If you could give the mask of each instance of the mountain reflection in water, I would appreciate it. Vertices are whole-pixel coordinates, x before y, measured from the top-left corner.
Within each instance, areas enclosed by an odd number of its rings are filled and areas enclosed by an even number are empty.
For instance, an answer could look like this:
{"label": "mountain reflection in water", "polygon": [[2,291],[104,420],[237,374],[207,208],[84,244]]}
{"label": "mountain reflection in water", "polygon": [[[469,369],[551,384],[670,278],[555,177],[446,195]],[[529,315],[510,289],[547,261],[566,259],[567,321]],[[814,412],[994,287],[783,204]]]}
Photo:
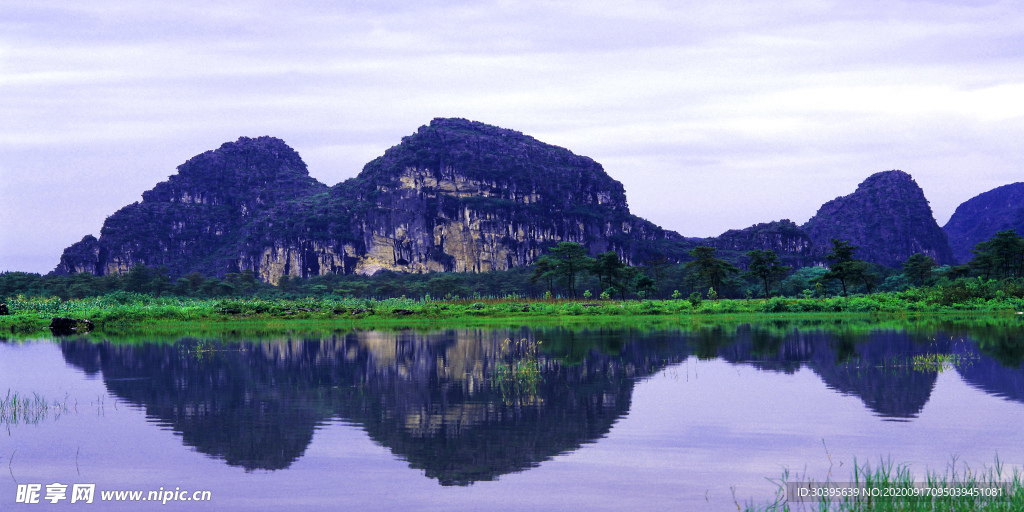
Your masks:
{"label": "mountain reflection in water", "polygon": [[[1024,403],[1024,372],[1013,356],[994,359],[960,334],[919,335],[890,329],[861,333],[745,325],[651,332],[626,329],[573,330],[562,328],[503,330],[451,330],[433,333],[364,331],[328,335],[239,342],[185,338],[174,343],[114,344],[77,339],[61,341],[64,360],[90,374],[100,373],[110,393],[144,409],[150,420],[180,434],[185,445],[248,471],[285,469],[303,455],[318,427],[334,418],[361,427],[375,441],[443,485],[466,485],[528,468],[606,436],[616,421],[628,413],[635,381],[692,356],[789,373],[808,367],[836,392],[858,396],[874,414],[884,419],[911,421],[929,400],[938,372],[895,363],[934,353],[962,354],[971,364],[955,366],[966,382],[993,395]],[[524,382],[498,379],[501,370],[522,357],[532,357],[539,375]],[[537,353],[510,359],[505,340],[525,340]]]}

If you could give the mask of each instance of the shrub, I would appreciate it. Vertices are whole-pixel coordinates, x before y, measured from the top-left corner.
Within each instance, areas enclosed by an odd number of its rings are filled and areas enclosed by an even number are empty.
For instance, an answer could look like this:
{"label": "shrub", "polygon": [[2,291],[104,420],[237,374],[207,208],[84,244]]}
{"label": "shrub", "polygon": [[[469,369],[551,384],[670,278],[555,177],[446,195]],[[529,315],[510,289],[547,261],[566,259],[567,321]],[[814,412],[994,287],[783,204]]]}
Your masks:
{"label": "shrub", "polygon": [[761,304],[759,309],[763,312],[774,313],[789,312],[790,308],[786,300],[780,297],[776,297],[765,301]]}

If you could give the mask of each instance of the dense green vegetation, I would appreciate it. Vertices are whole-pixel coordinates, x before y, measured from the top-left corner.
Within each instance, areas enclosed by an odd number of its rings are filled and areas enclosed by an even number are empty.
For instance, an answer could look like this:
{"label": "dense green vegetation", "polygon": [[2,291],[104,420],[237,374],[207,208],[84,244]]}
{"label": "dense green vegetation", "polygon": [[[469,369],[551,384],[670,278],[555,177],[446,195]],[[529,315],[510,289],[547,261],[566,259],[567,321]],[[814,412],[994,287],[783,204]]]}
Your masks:
{"label": "dense green vegetation", "polygon": [[[612,251],[591,258],[580,245],[563,241],[531,269],[484,273],[401,274],[385,272],[373,277],[331,274],[304,280],[283,279],[276,287],[260,282],[249,272],[227,274],[224,278],[209,278],[195,273],[172,280],[165,269],[137,266],[122,276],[99,276],[83,273],[63,277],[11,272],[0,274],[0,332],[34,332],[44,329],[52,317],[88,318],[100,329],[117,330],[154,322],[229,321],[294,319],[378,323],[392,319],[427,321],[536,317],[604,317],[725,314],[800,313],[1015,312],[1024,311],[1024,240],[1011,230],[979,244],[970,265],[937,268],[933,259],[920,253],[908,259],[901,270],[873,267],[855,258],[856,246],[834,239],[828,267],[805,267],[792,271],[770,251],[749,251],[746,261],[735,264],[717,257],[713,248],[700,246],[691,252],[693,261],[671,265],[662,258],[637,267],[627,265]],[[671,299],[661,298],[672,288]]]}
{"label": "dense green vegetation", "polygon": [[712,301],[699,298],[656,300],[598,300],[587,302],[562,299],[471,299],[447,300],[396,298],[378,300],[335,297],[216,299],[160,297],[122,291],[96,297],[69,300],[20,296],[6,299],[10,315],[0,316],[0,333],[31,333],[45,329],[53,317],[87,318],[100,330],[110,332],[143,330],[160,323],[215,322],[305,320],[369,326],[398,322],[405,326],[420,323],[468,324],[488,320],[517,319],[533,321],[549,319],[576,318],[597,320],[602,318],[677,317],[716,315],[802,314],[815,313],[838,314],[889,314],[904,315],[910,312],[957,312],[1012,313],[1024,309],[1024,298],[1006,293],[1006,282],[964,278],[962,285],[940,286],[862,296],[819,298],[726,299]]}

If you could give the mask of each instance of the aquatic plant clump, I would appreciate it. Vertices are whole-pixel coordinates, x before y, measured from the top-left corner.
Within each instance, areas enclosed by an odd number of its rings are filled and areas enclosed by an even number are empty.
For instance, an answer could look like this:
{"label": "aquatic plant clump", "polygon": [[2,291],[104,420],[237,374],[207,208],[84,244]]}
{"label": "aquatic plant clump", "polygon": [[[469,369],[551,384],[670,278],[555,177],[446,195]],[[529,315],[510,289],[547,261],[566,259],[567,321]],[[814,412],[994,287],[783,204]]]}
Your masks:
{"label": "aquatic plant clump", "polygon": [[21,394],[8,390],[7,395],[0,400],[0,424],[5,425],[30,424],[37,424],[43,421],[51,414],[58,416],[68,411],[67,405],[55,399],[49,400],[36,393],[29,395]]}
{"label": "aquatic plant clump", "polygon": [[494,385],[501,389],[503,395],[507,396],[511,394],[524,394],[531,395],[536,394],[537,386],[541,379],[541,370],[538,358],[539,346],[544,342],[525,339],[514,342],[510,339],[506,339],[500,344],[498,357],[495,363],[491,377]]}

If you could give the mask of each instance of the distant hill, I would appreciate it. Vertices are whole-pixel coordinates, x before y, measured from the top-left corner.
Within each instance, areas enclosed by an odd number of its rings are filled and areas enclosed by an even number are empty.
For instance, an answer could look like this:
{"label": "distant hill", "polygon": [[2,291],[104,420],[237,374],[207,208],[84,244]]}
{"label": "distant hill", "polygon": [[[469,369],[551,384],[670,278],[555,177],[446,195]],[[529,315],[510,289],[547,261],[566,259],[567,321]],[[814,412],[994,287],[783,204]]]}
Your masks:
{"label": "distant hill", "polygon": [[798,266],[810,265],[816,262],[813,251],[814,246],[807,232],[788,219],[756,224],[748,228],[730,230],[717,237],[704,239],[700,244],[714,247],[721,250],[742,253],[752,250],[771,250],[786,259],[788,263]]}
{"label": "distant hill", "polygon": [[959,263],[965,263],[973,258],[971,251],[977,243],[990,239],[999,231],[1014,229],[1024,237],[1024,181],[998,187],[969,199],[960,205],[943,228],[947,235],[955,258]]}

